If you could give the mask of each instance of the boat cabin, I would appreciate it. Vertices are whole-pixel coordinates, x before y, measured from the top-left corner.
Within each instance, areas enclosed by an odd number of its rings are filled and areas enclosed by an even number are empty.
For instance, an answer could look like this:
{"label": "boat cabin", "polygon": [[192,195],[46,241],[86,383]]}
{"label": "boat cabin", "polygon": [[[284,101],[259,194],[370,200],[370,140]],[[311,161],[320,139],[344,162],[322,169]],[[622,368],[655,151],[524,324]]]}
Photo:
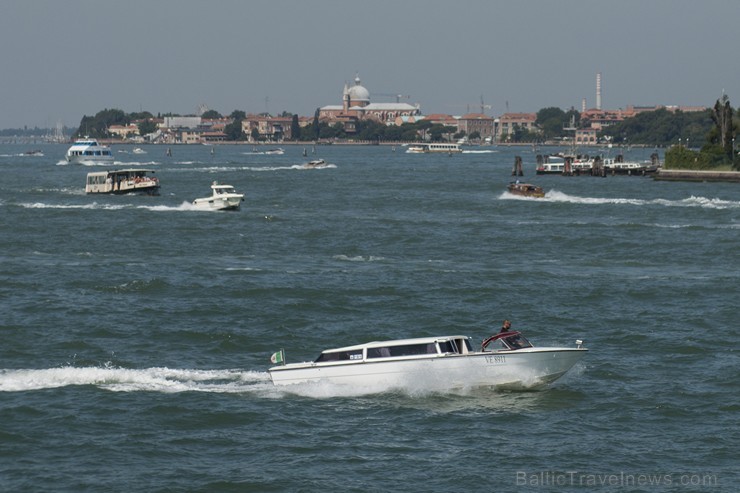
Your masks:
{"label": "boat cabin", "polygon": [[441,338],[428,338],[375,342],[349,347],[326,350],[315,360],[316,363],[346,361],[369,361],[390,358],[408,358],[418,356],[427,357],[431,355],[466,354],[473,352],[469,336],[450,336]]}

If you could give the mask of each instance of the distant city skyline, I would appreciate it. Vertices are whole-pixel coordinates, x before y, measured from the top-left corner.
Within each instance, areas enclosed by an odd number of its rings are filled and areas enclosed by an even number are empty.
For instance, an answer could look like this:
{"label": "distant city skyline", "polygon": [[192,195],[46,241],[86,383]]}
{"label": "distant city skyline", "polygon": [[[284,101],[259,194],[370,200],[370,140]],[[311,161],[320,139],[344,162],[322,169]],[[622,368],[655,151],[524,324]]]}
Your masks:
{"label": "distant city skyline", "polygon": [[276,114],[286,111],[309,117],[319,107],[341,103],[343,86],[358,74],[375,102],[392,102],[399,93],[407,103],[420,104],[423,114],[442,113],[456,115],[483,110],[492,117],[507,112],[535,112],[544,107],[581,108],[584,97],[588,108],[596,107],[596,73],[601,73],[601,108],[618,109],[630,106],[711,106],[725,91],[734,107],[740,106],[740,66],[737,62],[740,3],[735,0],[624,0],[619,2],[578,0],[506,2],[479,0],[452,2],[425,0],[350,2],[337,0],[231,1],[208,3],[195,0],[133,0],[123,3],[106,0],[8,0],[0,18],[0,67],[0,128],[53,127],[60,121],[67,127],[76,127],[84,115],[92,116],[106,108],[157,113],[194,114],[202,103],[226,116],[235,110]]}

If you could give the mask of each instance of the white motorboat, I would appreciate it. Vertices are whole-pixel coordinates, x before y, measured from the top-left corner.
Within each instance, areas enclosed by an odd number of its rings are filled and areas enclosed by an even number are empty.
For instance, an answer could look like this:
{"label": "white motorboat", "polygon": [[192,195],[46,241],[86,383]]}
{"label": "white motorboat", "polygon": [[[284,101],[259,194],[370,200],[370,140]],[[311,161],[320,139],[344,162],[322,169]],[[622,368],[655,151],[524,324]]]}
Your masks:
{"label": "white motorboat", "polygon": [[141,148],[139,147],[135,147],[132,151],[133,154],[146,154],[147,152]]}
{"label": "white motorboat", "polygon": [[85,164],[111,164],[115,161],[110,148],[101,144],[95,139],[86,138],[84,139],[76,140],[72,146],[66,152],[65,158],[68,163]]}
{"label": "white motorboat", "polygon": [[158,178],[153,175],[154,171],[145,169],[124,169],[120,170],[87,173],[85,192],[89,194],[119,194],[138,193],[150,195],[157,195],[160,188],[160,184]]}
{"label": "white motorboat", "polygon": [[211,186],[212,192],[211,197],[197,198],[193,201],[193,205],[204,210],[238,210],[244,198],[244,194],[237,193],[234,187],[230,185],[224,185],[214,181]]}
{"label": "white motorboat", "polygon": [[[485,341],[479,350],[474,350],[469,337],[459,335],[373,342],[323,351],[315,361],[285,364],[283,350],[273,355],[271,362],[284,364],[269,368],[269,373],[274,385],[325,383],[385,389],[410,387],[422,381],[436,388],[446,389],[486,387],[536,388],[557,380],[576,364],[587,351],[582,345],[582,341],[576,341],[576,347],[534,347],[518,331],[498,333]],[[487,349],[492,343],[496,347],[492,350]]]}

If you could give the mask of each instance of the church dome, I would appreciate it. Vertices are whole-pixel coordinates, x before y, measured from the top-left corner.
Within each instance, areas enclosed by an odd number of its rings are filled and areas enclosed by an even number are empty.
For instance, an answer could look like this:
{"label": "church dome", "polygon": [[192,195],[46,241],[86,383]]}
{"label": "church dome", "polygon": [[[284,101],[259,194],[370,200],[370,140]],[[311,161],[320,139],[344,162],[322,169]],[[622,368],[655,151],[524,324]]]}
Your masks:
{"label": "church dome", "polygon": [[357,103],[369,103],[370,99],[370,93],[366,88],[362,86],[359,76],[354,79],[355,85],[349,88],[348,92],[350,100],[353,105]]}

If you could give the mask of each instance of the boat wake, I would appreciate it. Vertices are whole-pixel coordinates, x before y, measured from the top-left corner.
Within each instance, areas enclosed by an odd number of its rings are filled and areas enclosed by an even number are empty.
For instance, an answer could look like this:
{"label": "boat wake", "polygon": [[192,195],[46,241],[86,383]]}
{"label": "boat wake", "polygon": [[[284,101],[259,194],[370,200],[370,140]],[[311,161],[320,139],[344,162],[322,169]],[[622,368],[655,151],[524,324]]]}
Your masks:
{"label": "boat wake", "polygon": [[607,205],[632,205],[637,206],[656,205],[668,207],[694,207],[710,209],[740,209],[740,201],[730,201],[717,198],[709,198],[692,196],[688,198],[679,200],[657,199],[646,200],[642,199],[616,198],[582,197],[571,195],[555,190],[551,190],[546,193],[544,198],[540,198],[524,197],[512,194],[507,191],[502,192],[499,198],[506,200],[519,200],[543,202],[566,203],[594,205],[606,204]]}
{"label": "boat wake", "polygon": [[101,367],[65,367],[45,369],[8,369],[0,370],[0,392],[19,392],[88,385],[116,392],[136,392],[140,391],[170,393],[187,392],[236,393],[252,392],[277,394],[266,372],[259,372],[235,370],[195,370],[162,368],[130,369],[105,366]]}
{"label": "boat wake", "polygon": [[177,206],[161,205],[145,205],[123,204],[103,204],[95,202],[88,204],[49,204],[37,202],[35,203],[19,203],[18,206],[30,209],[51,209],[106,210],[144,209],[159,212],[178,212],[182,211],[205,212],[222,212],[220,211],[198,207],[186,201]]}
{"label": "boat wake", "polygon": [[18,206],[30,209],[72,209],[93,210],[97,209],[102,210],[120,210],[132,207],[131,206],[125,205],[101,204],[95,202],[88,204],[49,204],[37,202],[35,203],[19,203]]}
{"label": "boat wake", "polygon": [[497,153],[500,151],[496,150],[464,150],[463,149],[462,154],[484,154]]}
{"label": "boat wake", "polygon": [[250,171],[257,172],[285,171],[290,170],[323,169],[328,168],[337,168],[335,164],[328,163],[316,166],[308,166],[304,163],[300,164],[273,166],[217,166],[188,169],[189,172],[219,173],[230,172]]}

